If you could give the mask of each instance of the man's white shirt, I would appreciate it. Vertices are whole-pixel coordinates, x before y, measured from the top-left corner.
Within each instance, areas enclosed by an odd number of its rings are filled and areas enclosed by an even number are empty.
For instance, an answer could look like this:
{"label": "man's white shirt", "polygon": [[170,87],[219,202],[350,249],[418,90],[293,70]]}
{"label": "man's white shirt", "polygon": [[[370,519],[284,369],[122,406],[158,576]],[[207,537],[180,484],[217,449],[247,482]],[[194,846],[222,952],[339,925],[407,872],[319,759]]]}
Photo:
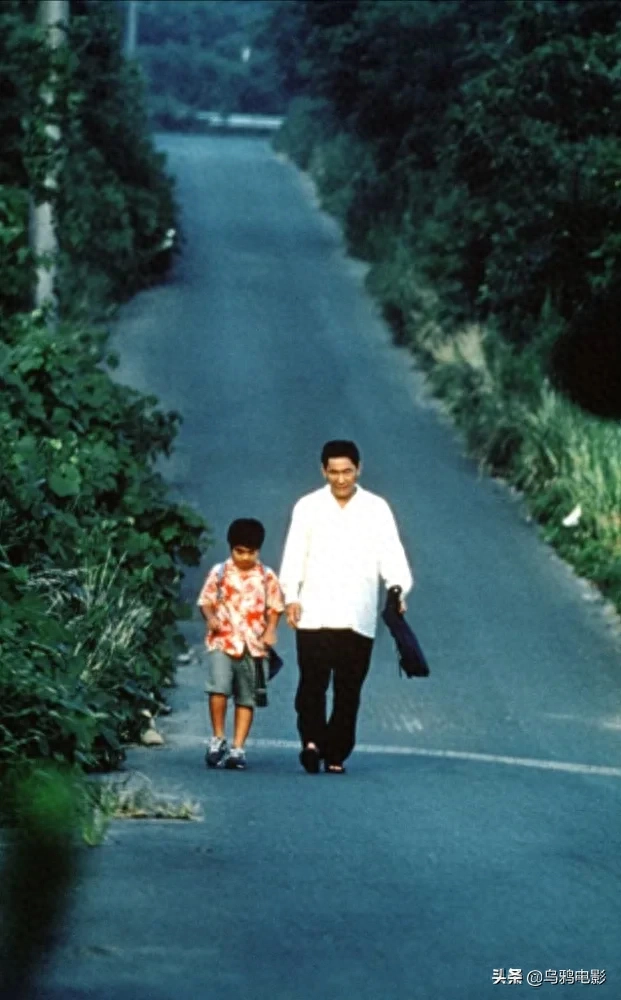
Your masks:
{"label": "man's white shirt", "polygon": [[294,506],[279,576],[286,603],[299,602],[302,607],[299,627],[305,629],[330,628],[350,628],[368,637],[374,637],[377,624],[379,578],[388,587],[400,585],[404,596],[411,590],[413,579],[391,509],[384,499],[358,486],[355,493],[344,506],[339,505],[328,485],[301,498]]}

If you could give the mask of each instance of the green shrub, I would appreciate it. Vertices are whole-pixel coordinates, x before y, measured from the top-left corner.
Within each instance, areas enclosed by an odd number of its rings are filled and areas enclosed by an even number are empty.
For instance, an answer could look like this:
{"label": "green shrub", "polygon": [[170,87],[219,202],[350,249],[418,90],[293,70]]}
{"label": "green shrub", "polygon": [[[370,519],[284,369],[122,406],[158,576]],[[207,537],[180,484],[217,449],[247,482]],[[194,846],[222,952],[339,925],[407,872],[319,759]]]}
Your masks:
{"label": "green shrub", "polygon": [[204,125],[197,119],[195,110],[169,95],[162,96],[153,94],[149,99],[149,110],[150,120],[156,128],[168,131],[180,131],[184,132],[204,130]]}
{"label": "green shrub", "polygon": [[[510,348],[497,332],[472,327],[452,336],[426,356],[430,381],[463,431],[469,450],[484,468],[522,490],[530,510],[542,526],[543,536],[583,575],[595,582],[621,611],[621,427],[579,410],[553,389],[543,374],[536,352],[520,352]],[[576,523],[563,523],[573,511]]]}
{"label": "green shrub", "polygon": [[[182,563],[197,564],[204,544],[205,524],[194,511],[169,501],[165,483],[151,466],[159,454],[169,453],[178,421],[177,414],[158,411],[154,400],[113,382],[100,366],[105,357],[105,335],[62,325],[52,332],[41,319],[17,316],[8,327],[1,353],[0,378],[4,402],[0,440],[0,529],[6,570],[13,574],[13,590],[3,596],[3,630],[0,641],[5,688],[0,721],[19,741],[22,753],[65,754],[76,752],[91,764],[96,750],[113,757],[120,742],[137,736],[144,721],[140,711],[159,703],[163,681],[171,675],[175,653],[183,646],[175,625],[182,610],[178,596]],[[27,706],[36,704],[37,677],[42,685],[42,710],[24,715]],[[51,704],[57,702],[67,708],[58,715],[47,715]],[[22,612],[34,616],[29,626],[21,621]],[[14,720],[27,719],[23,734]]]}
{"label": "green shrub", "polygon": [[274,147],[279,151],[285,151],[302,170],[308,169],[313,152],[319,143],[331,135],[329,111],[327,104],[321,101],[299,98],[291,103],[284,123],[274,138]]}
{"label": "green shrub", "polygon": [[47,758],[79,764],[90,769],[114,766],[123,758],[122,744],[137,739],[147,724],[142,712],[146,709],[157,711],[163,674],[145,652],[146,629],[154,613],[145,603],[148,592],[132,594],[136,584],[123,576],[121,563],[113,567],[110,559],[101,566],[89,566],[76,570],[49,570],[32,573],[4,564],[5,579],[0,596],[0,643],[2,659],[0,678],[1,716],[0,771],[9,771],[23,759]]}
{"label": "green shrub", "polygon": [[18,187],[0,186],[0,271],[3,277],[3,288],[2,297],[9,313],[25,309],[29,305],[33,276],[33,256],[28,245],[28,198],[26,192]]}

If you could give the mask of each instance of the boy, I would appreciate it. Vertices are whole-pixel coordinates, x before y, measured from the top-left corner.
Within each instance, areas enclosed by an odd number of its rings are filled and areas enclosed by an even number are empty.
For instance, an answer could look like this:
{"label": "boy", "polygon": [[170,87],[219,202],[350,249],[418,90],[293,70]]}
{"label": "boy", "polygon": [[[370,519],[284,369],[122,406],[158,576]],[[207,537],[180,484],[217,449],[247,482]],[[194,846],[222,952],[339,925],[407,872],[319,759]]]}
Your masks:
{"label": "boy", "polygon": [[[277,625],[284,608],[282,593],[276,574],[260,562],[259,555],[265,536],[265,529],[259,520],[243,518],[231,522],[226,536],[232,555],[224,564],[211,567],[197,601],[207,625],[208,675],[206,690],[209,696],[209,710],[213,733],[205,757],[208,767],[224,766],[231,769],[243,769],[246,765],[244,746],[252,724],[255,704],[256,678],[255,658],[266,657],[266,646],[274,646],[277,640]],[[234,733],[230,752],[225,736],[227,701],[232,695],[235,700]]]}

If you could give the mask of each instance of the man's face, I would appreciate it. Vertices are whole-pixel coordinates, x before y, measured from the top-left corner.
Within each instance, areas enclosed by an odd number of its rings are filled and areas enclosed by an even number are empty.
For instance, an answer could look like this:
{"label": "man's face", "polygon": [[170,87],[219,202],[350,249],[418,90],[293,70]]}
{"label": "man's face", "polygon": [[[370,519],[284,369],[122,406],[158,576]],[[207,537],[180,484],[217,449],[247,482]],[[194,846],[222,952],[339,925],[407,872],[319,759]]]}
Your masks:
{"label": "man's face", "polygon": [[259,549],[253,549],[239,545],[232,547],[231,554],[234,563],[237,568],[243,571],[252,569],[257,563],[259,556]]}
{"label": "man's face", "polygon": [[356,488],[356,484],[360,474],[361,466],[357,466],[348,458],[329,458],[326,468],[322,467],[323,474],[330,486],[333,496],[340,501],[346,501],[352,497]]}

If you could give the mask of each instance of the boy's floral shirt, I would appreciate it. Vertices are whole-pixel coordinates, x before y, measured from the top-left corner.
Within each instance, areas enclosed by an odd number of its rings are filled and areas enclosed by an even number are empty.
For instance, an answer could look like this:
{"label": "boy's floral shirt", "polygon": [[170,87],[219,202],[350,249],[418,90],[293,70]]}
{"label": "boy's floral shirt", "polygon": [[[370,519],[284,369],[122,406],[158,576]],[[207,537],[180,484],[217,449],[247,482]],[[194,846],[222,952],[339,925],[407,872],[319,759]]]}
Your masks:
{"label": "boy's floral shirt", "polygon": [[252,656],[261,657],[265,655],[265,646],[261,638],[267,623],[266,610],[282,612],[284,608],[283,594],[276,574],[269,568],[259,563],[249,571],[240,572],[231,558],[224,565],[224,574],[220,584],[220,596],[218,601],[218,581],[220,564],[213,567],[208,574],[197,602],[199,606],[210,605],[218,621],[218,629],[214,631],[208,629],[205,640],[208,650],[220,650],[232,656],[243,656],[245,646]]}

